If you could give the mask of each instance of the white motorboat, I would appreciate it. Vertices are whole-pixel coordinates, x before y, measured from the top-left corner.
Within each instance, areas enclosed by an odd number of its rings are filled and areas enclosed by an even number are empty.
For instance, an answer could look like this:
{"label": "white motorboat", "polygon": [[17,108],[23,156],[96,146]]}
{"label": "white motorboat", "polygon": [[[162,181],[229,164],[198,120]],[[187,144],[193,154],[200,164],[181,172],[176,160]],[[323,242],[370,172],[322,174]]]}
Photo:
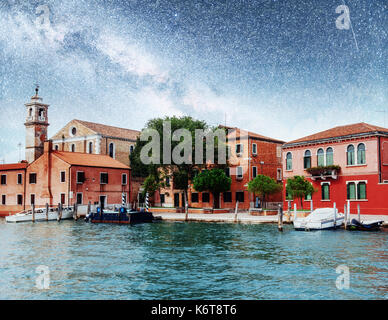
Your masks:
{"label": "white motorboat", "polygon": [[321,230],[332,229],[335,227],[339,227],[343,224],[344,220],[344,215],[338,212],[338,210],[333,208],[319,208],[311,212],[307,217],[301,218],[296,218],[293,223],[295,230],[309,231],[310,230]]}
{"label": "white motorboat", "polygon": [[[59,220],[58,213],[58,208],[49,208],[48,214],[46,214],[46,208],[40,209],[35,209],[34,221],[48,221]],[[6,221],[10,223],[23,222],[32,222],[33,218],[32,211],[26,211],[5,217]],[[74,211],[72,207],[63,207],[62,213],[61,220],[68,219],[72,219]]]}

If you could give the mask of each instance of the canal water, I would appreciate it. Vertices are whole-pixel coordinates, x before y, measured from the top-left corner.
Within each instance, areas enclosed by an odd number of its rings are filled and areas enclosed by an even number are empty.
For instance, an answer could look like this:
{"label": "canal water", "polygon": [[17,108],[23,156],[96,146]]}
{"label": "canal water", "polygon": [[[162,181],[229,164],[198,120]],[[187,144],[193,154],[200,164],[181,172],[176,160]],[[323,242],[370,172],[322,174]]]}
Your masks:
{"label": "canal water", "polygon": [[[278,232],[276,225],[255,225],[208,223],[170,223],[164,222],[131,226],[100,224],[89,224],[82,221],[73,221],[8,224],[0,218],[0,299],[255,299],[388,299],[388,232],[384,231],[376,233],[335,231],[297,232],[287,225],[283,233]],[[346,276],[345,270],[349,267],[349,288],[344,281],[339,281],[341,290],[336,287],[336,278]],[[45,277],[36,270],[40,266],[47,271]],[[42,289],[44,282],[50,288]],[[335,272],[339,265],[342,273]]]}

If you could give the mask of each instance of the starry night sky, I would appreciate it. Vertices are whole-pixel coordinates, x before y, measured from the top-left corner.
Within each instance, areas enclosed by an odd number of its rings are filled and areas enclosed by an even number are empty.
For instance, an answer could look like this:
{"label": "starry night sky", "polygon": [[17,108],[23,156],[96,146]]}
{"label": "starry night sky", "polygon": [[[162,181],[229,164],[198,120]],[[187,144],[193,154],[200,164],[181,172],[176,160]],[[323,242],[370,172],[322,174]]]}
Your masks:
{"label": "starry night sky", "polygon": [[[213,125],[224,124],[235,126],[287,141],[335,126],[363,121],[382,126],[388,126],[388,21],[386,0],[344,0],[350,10],[350,17],[353,31],[336,29],[336,7],[343,4],[343,0],[249,0],[140,0],[114,1],[46,0],[34,1],[0,0],[0,161],[10,162],[19,160],[18,142],[24,143],[25,104],[34,93],[34,84],[38,81],[44,102],[49,104],[49,136],[53,135],[71,119],[81,119],[140,130],[149,118],[168,115],[189,115],[204,120]],[[43,31],[35,22],[43,12],[35,12],[38,5],[46,5],[49,10],[49,27]]]}

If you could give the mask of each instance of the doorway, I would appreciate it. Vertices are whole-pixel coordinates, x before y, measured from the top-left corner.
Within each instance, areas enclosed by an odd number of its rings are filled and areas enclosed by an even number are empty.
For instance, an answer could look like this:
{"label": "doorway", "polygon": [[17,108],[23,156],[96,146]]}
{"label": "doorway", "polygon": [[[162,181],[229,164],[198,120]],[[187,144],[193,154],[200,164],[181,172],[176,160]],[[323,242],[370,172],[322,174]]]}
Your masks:
{"label": "doorway", "polygon": [[99,198],[100,202],[99,200],[99,204],[102,210],[103,209],[104,209],[106,205],[106,198],[108,197],[104,196],[100,196]]}

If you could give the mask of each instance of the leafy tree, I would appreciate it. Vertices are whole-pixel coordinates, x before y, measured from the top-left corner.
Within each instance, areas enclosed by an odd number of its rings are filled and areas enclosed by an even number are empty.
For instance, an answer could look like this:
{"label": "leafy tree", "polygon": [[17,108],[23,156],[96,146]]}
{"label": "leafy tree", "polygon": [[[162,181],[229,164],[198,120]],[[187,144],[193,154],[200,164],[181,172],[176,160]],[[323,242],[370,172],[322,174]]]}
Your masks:
{"label": "leafy tree", "polygon": [[255,176],[255,178],[248,182],[248,191],[254,193],[254,195],[258,194],[260,196],[263,203],[265,206],[266,201],[266,197],[272,194],[274,194],[281,191],[282,189],[282,185],[278,183],[273,179],[265,175],[259,175]]}
{"label": "leafy tree", "polygon": [[199,192],[208,191],[212,193],[213,197],[213,208],[217,208],[219,205],[219,193],[229,191],[231,186],[231,178],[226,176],[225,171],[219,168],[214,168],[209,170],[204,170],[196,175],[193,181],[193,186],[195,190]]}
{"label": "leafy tree", "polygon": [[301,208],[303,209],[303,200],[306,196],[310,194],[312,195],[316,191],[311,183],[302,176],[295,176],[293,177],[288,179],[286,189],[289,196],[293,198],[293,199],[298,198],[300,199]]}

